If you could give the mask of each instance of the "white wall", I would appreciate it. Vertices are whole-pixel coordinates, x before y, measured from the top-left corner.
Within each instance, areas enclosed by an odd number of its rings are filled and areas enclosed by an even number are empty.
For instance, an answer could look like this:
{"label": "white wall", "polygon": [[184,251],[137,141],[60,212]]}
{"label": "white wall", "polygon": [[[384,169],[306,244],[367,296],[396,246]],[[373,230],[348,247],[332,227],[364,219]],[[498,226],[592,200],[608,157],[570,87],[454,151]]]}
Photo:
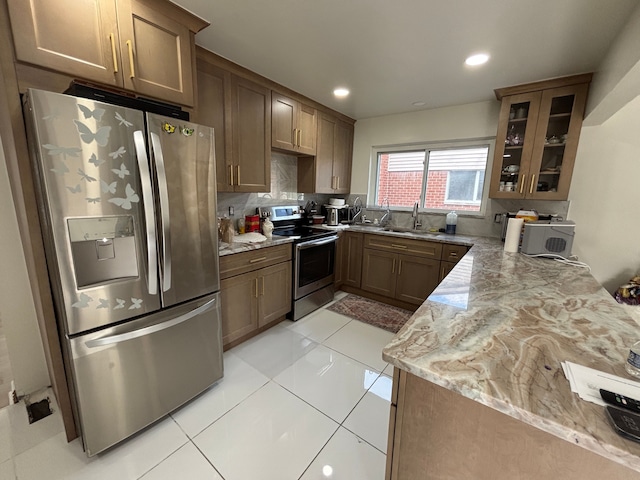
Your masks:
{"label": "white wall", "polygon": [[372,147],[377,146],[432,142],[456,139],[467,139],[495,137],[500,106],[499,101],[490,101],[463,105],[357,120],[355,127],[351,190],[351,194],[367,194]]}
{"label": "white wall", "polygon": [[30,393],[50,385],[50,382],[30,287],[18,226],[2,145],[0,138],[0,263],[1,267],[0,282],[0,312],[16,388],[19,394]]}
{"label": "white wall", "polygon": [[610,293],[634,275],[640,273],[640,217],[638,210],[640,203],[640,77],[640,3],[612,45],[595,75],[591,86],[587,114],[581,135],[569,197],[571,203],[569,215],[576,223],[576,236],[573,249],[580,259],[591,266],[593,275]]}
{"label": "white wall", "polygon": [[600,125],[637,96],[640,80],[640,2],[628,19],[625,27],[621,30],[609,49],[595,74],[590,89],[584,125],[589,126]]}
{"label": "white wall", "polygon": [[591,266],[594,277],[608,290],[612,292],[621,284],[640,272],[640,97],[636,97],[601,126],[583,127],[570,192],[570,216],[576,223],[576,238],[572,251]]}

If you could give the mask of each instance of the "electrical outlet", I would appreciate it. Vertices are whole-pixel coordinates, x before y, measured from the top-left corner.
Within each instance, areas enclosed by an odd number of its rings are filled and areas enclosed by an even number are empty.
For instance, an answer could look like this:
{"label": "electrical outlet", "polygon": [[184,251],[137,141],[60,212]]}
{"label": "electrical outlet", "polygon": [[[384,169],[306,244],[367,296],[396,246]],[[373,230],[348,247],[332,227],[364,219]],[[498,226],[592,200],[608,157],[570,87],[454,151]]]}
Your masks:
{"label": "electrical outlet", "polygon": [[497,212],[494,216],[494,223],[501,223],[502,214],[498,213]]}
{"label": "electrical outlet", "polygon": [[234,208],[233,206],[229,206],[229,216],[234,216]]}

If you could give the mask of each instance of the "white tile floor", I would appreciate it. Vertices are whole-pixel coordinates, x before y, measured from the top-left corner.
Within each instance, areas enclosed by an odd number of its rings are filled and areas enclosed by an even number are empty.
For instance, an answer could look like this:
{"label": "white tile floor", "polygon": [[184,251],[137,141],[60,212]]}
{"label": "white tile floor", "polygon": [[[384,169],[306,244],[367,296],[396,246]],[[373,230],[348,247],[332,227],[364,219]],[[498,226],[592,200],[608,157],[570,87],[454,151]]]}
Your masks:
{"label": "white tile floor", "polygon": [[225,354],[225,377],[202,395],[158,423],[107,452],[91,458],[85,457],[79,439],[67,444],[59,415],[55,414],[29,426],[23,404],[0,409],[0,480],[115,479],[172,480],[176,479],[247,480],[304,480],[327,479],[372,480],[384,478],[392,368],[381,358],[381,349],[392,338],[392,334],[322,308],[295,323],[286,321]]}

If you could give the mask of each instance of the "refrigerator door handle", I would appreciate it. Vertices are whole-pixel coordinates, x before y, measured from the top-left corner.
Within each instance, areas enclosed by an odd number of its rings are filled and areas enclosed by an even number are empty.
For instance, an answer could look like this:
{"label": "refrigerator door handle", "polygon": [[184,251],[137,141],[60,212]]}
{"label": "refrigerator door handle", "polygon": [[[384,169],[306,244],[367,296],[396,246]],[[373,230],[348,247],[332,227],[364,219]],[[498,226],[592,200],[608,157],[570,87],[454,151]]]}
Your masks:
{"label": "refrigerator door handle", "polygon": [[129,340],[137,338],[170,328],[187,321],[215,307],[216,297],[190,312],[167,321],[152,325],[128,332],[91,340],[85,342],[86,348],[93,348],[120,343]]}
{"label": "refrigerator door handle", "polygon": [[146,232],[147,248],[147,260],[148,266],[147,279],[148,293],[154,295],[158,293],[158,274],[157,255],[156,234],[154,204],[149,165],[143,132],[139,130],[133,133],[134,143],[136,151],[136,156],[139,169],[142,188]]}
{"label": "refrigerator door handle", "polygon": [[159,136],[155,132],[150,133],[157,174],[160,205],[161,222],[163,246],[163,279],[162,290],[166,292],[171,288],[171,252],[170,229],[170,220],[168,191],[166,173],[162,148]]}

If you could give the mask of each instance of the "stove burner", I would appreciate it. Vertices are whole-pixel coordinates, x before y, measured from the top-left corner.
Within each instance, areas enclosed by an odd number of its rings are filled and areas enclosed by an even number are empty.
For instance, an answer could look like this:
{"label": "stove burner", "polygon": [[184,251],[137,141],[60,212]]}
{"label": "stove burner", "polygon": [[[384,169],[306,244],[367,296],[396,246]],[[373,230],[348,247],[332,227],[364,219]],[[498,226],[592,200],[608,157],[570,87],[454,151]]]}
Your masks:
{"label": "stove burner", "polygon": [[334,232],[327,230],[305,226],[298,225],[296,226],[287,226],[274,229],[273,234],[276,235],[291,238],[297,241],[302,241],[330,236],[335,234]]}

